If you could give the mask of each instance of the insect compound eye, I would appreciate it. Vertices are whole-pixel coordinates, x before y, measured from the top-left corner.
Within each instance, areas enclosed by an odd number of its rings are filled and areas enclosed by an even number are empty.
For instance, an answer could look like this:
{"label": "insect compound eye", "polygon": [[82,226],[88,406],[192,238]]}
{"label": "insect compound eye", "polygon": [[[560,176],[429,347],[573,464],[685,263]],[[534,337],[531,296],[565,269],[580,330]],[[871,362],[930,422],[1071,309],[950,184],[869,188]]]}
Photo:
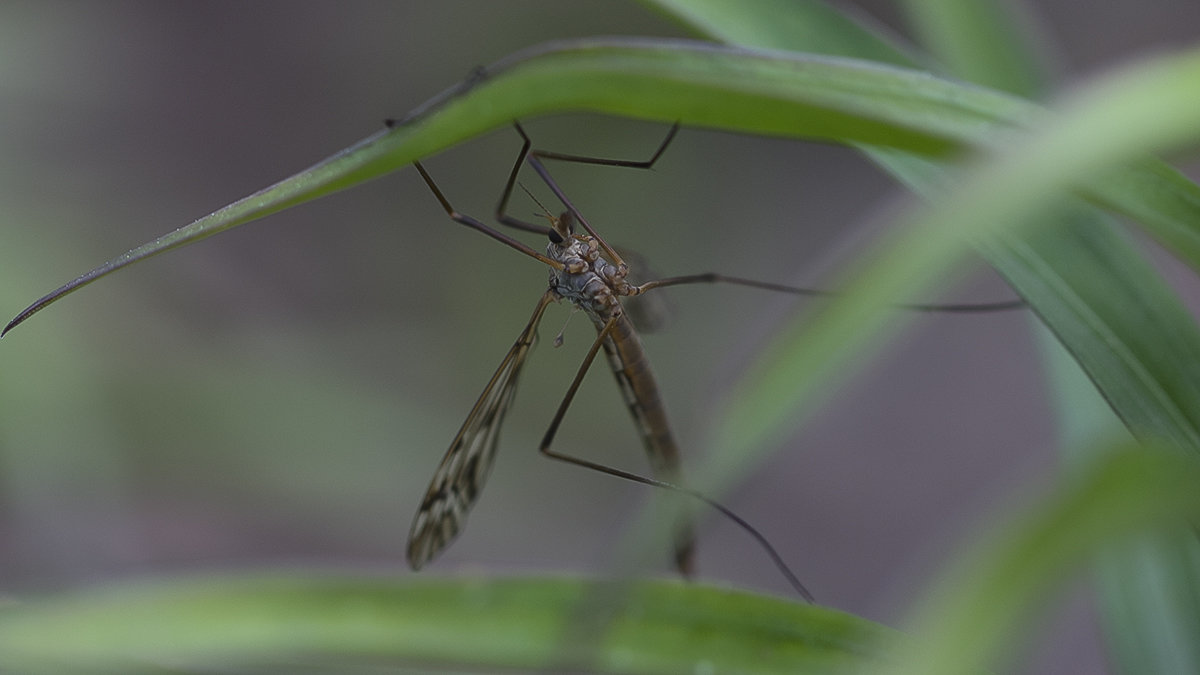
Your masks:
{"label": "insect compound eye", "polygon": [[556,244],[562,244],[564,240],[563,236],[559,232],[554,229],[550,229],[548,232],[548,236],[551,243]]}

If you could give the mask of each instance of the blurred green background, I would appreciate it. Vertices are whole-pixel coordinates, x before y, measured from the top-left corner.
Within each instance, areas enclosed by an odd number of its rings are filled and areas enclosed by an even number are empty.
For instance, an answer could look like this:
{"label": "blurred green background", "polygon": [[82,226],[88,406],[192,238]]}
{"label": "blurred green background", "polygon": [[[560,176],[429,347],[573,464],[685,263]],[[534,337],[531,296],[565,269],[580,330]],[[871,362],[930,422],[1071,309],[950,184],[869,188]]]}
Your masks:
{"label": "blurred green background", "polygon": [[[88,288],[32,319],[0,342],[0,590],[57,589],[146,574],[282,565],[347,567],[407,573],[402,552],[410,519],[439,458],[545,288],[546,269],[448,220],[414,172],[410,170],[146,262]],[[485,64],[545,40],[592,35],[682,35],[677,28],[637,5],[622,2],[457,2],[3,3],[0,16],[0,314],[10,317],[35,298],[112,256],[280,179],[364,137]],[[867,374],[835,393],[817,423],[796,434],[793,451],[725,500],[770,538],[823,603],[886,622],[894,618],[978,518],[1022,486],[1049,482],[1055,469],[1055,434],[1026,317],[922,317]],[[849,149],[685,130],[652,172],[574,166],[552,167],[566,190],[607,239],[641,252],[660,276],[713,271],[780,282],[829,287],[836,269],[904,199],[903,191]],[[562,349],[549,346],[569,311],[549,311],[502,439],[502,457],[466,532],[430,572],[603,569],[630,513],[648,498],[644,489],[539,458],[535,447],[594,333],[586,320],[572,320]],[[681,442],[689,454],[703,454],[707,420],[775,327],[804,304],[746,289],[693,287],[669,290],[672,323],[646,340]],[[1090,2],[1028,2],[1065,82],[1134,55],[1200,38],[1200,7],[1190,0]],[[592,373],[559,435],[558,448],[599,461],[642,471],[642,451],[610,376]],[[514,132],[501,130],[428,161],[428,167],[459,211],[489,217],[519,143]],[[529,121],[540,147],[621,158],[648,155],[666,129],[641,123],[578,116]],[[700,532],[701,575],[782,594],[787,587],[752,542],[728,523],[712,520]],[[1056,637],[1036,663],[1102,666],[1084,600],[1056,621]],[[959,300],[1005,299],[1003,286],[983,272],[947,297]],[[861,12],[902,31],[890,2],[863,2]],[[512,210],[524,216],[537,208],[522,196]]]}

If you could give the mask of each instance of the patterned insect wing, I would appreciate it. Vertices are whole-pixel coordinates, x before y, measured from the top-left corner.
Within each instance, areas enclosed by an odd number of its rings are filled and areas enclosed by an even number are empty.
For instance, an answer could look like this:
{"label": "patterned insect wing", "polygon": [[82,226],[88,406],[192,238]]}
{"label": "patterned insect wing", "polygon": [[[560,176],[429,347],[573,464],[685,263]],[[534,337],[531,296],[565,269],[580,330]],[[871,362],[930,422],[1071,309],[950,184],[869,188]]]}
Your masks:
{"label": "patterned insect wing", "polygon": [[525,359],[535,340],[537,326],[547,305],[555,296],[548,291],[542,298],[529,322],[480,396],[437,468],[412,524],[407,547],[407,558],[412,569],[417,570],[441,553],[459,534],[491,471],[498,445],[500,427],[515,395],[518,378]]}

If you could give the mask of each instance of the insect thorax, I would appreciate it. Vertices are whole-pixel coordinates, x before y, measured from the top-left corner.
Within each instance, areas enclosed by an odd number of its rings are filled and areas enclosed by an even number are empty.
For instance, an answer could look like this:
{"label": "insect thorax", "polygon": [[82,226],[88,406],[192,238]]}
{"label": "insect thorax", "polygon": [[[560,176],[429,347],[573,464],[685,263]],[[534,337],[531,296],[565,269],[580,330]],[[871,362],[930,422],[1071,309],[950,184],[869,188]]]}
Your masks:
{"label": "insect thorax", "polygon": [[561,296],[595,317],[607,320],[620,305],[616,297],[630,294],[634,291],[625,278],[627,271],[602,257],[596,239],[586,235],[572,235],[561,244],[551,242],[547,248],[547,256],[565,265],[563,270],[550,270],[550,287]]}

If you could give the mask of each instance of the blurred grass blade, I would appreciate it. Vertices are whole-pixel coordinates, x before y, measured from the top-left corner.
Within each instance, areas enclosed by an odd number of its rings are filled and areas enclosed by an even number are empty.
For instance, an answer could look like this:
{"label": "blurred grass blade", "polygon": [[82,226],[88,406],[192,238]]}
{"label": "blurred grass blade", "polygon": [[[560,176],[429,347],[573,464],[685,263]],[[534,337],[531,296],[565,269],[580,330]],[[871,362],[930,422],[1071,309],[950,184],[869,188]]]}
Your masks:
{"label": "blurred grass blade", "polygon": [[[1196,218],[1200,207],[1200,188],[1176,169],[1164,163],[1153,160],[1144,160],[1124,169],[1099,177],[1093,181],[1087,195],[1095,203],[1138,222],[1168,250],[1195,270],[1200,272],[1200,221]],[[1193,108],[1190,104],[1184,110],[1176,111],[1179,115],[1187,115]],[[1164,100],[1163,104],[1172,104],[1171,100]],[[1141,95],[1135,91],[1130,95]]]}
{"label": "blurred grass blade", "polygon": [[[1166,393],[1196,390],[1187,386],[1199,377],[1196,330],[1188,312],[1142,259],[1102,216],[1081,214],[1063,230],[1050,232],[988,256],[1027,298],[1031,297],[1030,280],[1041,295],[1054,286],[1070,288],[1090,309],[1089,320],[1072,321],[1081,315],[1076,307],[1063,322],[1047,303],[1034,301],[1048,321],[1081,333],[1065,338],[1086,365],[1099,386],[1114,398],[1113,407],[1122,413],[1130,429],[1145,437],[1171,437],[1198,452],[1199,447],[1180,438],[1176,431],[1184,426],[1162,418],[1177,402],[1185,407],[1173,411],[1183,419],[1194,415],[1200,402]],[[1123,672],[1140,675],[1200,672],[1200,541],[1194,528],[1172,528],[1101,555],[1098,563],[1099,605],[1109,654]],[[1005,28],[998,37],[1013,36],[1012,23],[992,18],[1013,8],[1011,4],[999,8],[993,0],[908,0],[907,4],[925,36],[932,38],[936,54],[964,78],[1024,94],[1034,93],[1003,84],[1035,83],[1035,76],[1012,71],[1030,67],[1029,55],[1013,40],[996,39],[997,26]],[[1070,399],[1059,404],[1059,418],[1071,433],[1064,450],[1076,469],[1095,461],[1095,443],[1083,440],[1111,426],[1111,407],[1094,395],[1081,401],[1079,386],[1055,388]],[[1058,384],[1071,377],[1064,350],[1049,350]],[[1133,377],[1137,372],[1130,356],[1148,365],[1152,378]],[[1107,349],[1110,344],[1127,344],[1128,350]],[[1066,255],[1048,256],[1056,247]],[[1161,406],[1144,405],[1148,401],[1163,402]]]}
{"label": "blurred grass blade", "polygon": [[[1193,52],[1143,63],[1138,70],[1116,75],[1085,92],[1052,126],[1016,144],[992,162],[976,169],[954,185],[955,189],[926,212],[903,219],[902,233],[889,239],[867,267],[854,276],[845,296],[807,324],[795,321],[759,361],[743,386],[734,392],[712,461],[703,476],[716,483],[735,480],[777,447],[798,419],[808,414],[835,381],[863,361],[863,351],[882,330],[886,297],[892,289],[924,291],[936,280],[947,278],[969,239],[981,242],[1014,235],[1062,205],[1057,193],[1079,179],[1142,154],[1200,141],[1200,110],[1192,127],[1174,126],[1175,138],[1165,134],[1149,140],[1133,127],[1128,136],[1113,138],[1113,128],[1155,123],[1162,106],[1179,105],[1178,94],[1196,95],[1200,80],[1191,77],[1200,66],[1200,54]],[[1195,398],[1198,381],[1182,381],[1183,391],[1168,390],[1168,412],[1182,409],[1178,400]],[[1138,99],[1140,107],[1116,101],[1130,90],[1146,93],[1162,88],[1161,94]],[[1196,430],[1187,419],[1176,421],[1184,438],[1195,436]],[[1113,111],[1119,114],[1112,127],[1097,124],[1097,116]],[[1134,377],[1163,375],[1137,370]],[[1120,343],[1108,347],[1122,351],[1127,346]],[[1160,406],[1163,401],[1147,401],[1147,405]],[[1145,145],[1130,142],[1140,136]],[[1181,364],[1163,364],[1176,369]]]}
{"label": "blurred grass blade", "polygon": [[1200,569],[1200,547],[1194,527],[1178,527],[1141,537],[1128,547],[1106,552],[1100,558],[1097,566],[1103,612],[1101,620],[1110,654],[1122,672],[1134,675],[1189,673],[1200,672]]}
{"label": "blurred grass blade", "polygon": [[37,673],[235,671],[256,667],[288,666],[308,672],[318,664],[338,673],[369,664],[445,669],[479,667],[514,669],[586,670],[601,673],[824,673],[872,659],[871,647],[894,635],[894,631],[839,612],[733,591],[676,582],[642,582],[626,587],[617,617],[602,633],[590,632],[584,640],[568,641],[579,601],[597,588],[587,581],[560,579],[473,579],[404,581],[292,575],[216,577],[128,586],[41,602],[5,604],[0,612],[0,646],[5,672]]}
{"label": "blurred grass blade", "polygon": [[[1118,451],[1109,450],[1087,472],[1062,487],[1043,503],[983,541],[952,568],[907,625],[915,640],[900,647],[901,665],[881,672],[911,675],[945,675],[988,668],[1014,637],[1025,634],[1032,611],[1049,602],[1062,580],[1099,552],[1117,549],[1149,533],[1173,529],[1183,522],[1200,523],[1200,461],[1177,451],[1126,446]],[[926,640],[937,649],[917,647]]]}
{"label": "blurred grass blade", "polygon": [[[1021,237],[999,237],[978,249],[1037,312],[1092,380],[1127,427],[1142,438],[1164,438],[1200,454],[1200,332],[1187,309],[1123,232],[1083,204],[1062,206],[1046,216],[1046,222]],[[872,156],[918,192],[934,199],[945,180],[944,171],[929,162],[904,154],[875,151]]]}
{"label": "blurred grass blade", "polygon": [[[795,421],[798,411],[806,411],[837,371],[851,367],[850,354],[880,329],[883,304],[879,289],[922,289],[935,278],[944,277],[964,251],[966,239],[987,240],[1056,201],[1056,192],[1089,180],[1129,174],[1120,163],[1141,160],[1145,154],[1195,142],[1200,133],[1200,120],[1188,100],[1200,100],[1200,56],[1193,52],[1144,65],[1135,71],[1114,74],[1071,105],[1068,116],[1032,138],[1013,142],[1004,159],[957,188],[953,200],[935,213],[909,220],[923,226],[888,244],[890,252],[857,279],[856,292],[813,324],[811,332],[795,323],[760,362],[733,400],[718,446],[733,450],[711,475],[738,476],[765,447],[772,448],[784,432],[784,420]],[[1181,400],[1169,403],[1172,410],[1184,409],[1196,386],[1183,383]],[[1177,438],[1195,437],[1196,428],[1190,419],[1178,420]],[[1148,190],[1140,197],[1152,202],[1159,198]],[[1200,219],[1187,224],[1194,229]]]}
{"label": "blurred grass blade", "polygon": [[[1060,419],[1077,428],[1087,418],[1095,424],[1117,411],[1127,427],[1143,438],[1172,438],[1195,456],[1200,447],[1196,432],[1200,425],[1200,336],[1189,313],[1140,255],[1131,255],[1133,245],[1109,221],[1087,214],[1065,220],[1064,227],[1046,228],[1020,242],[1007,242],[986,254],[1025,297],[1047,296],[1039,302],[1041,317],[1063,340],[1112,404],[1096,400],[1082,406],[1075,397]],[[1200,628],[1200,598],[1197,594],[1200,545],[1194,528],[1174,528],[1101,555],[1098,566],[1099,602],[1108,650],[1127,673],[1140,675],[1200,672],[1200,655],[1195,638]],[[1077,471],[1096,461],[1094,442],[1069,453]]]}
{"label": "blurred grass blade", "polygon": [[926,50],[945,67],[962,79],[1033,99],[1046,88],[1026,19],[1019,14],[1022,7],[1017,3],[988,0],[904,0],[903,5],[908,19]]}
{"label": "blurred grass blade", "polygon": [[[919,66],[919,60],[892,46],[892,42],[868,31],[858,21],[830,19],[837,11],[816,0],[781,4],[772,0],[707,0],[695,3],[682,3],[671,0],[640,0],[645,4],[673,18],[696,33],[697,37],[744,47],[780,49],[857,58],[874,58],[881,50],[890,54],[887,61],[909,66]],[[1149,233],[1194,269],[1200,271],[1200,188],[1172,167],[1160,161],[1143,158],[1081,186],[1081,194],[1093,203],[1141,223]],[[997,107],[995,120],[1018,126],[1037,114],[1038,108],[1027,103],[1004,111]],[[1186,118],[1194,106],[1189,104],[1174,112],[1174,118]],[[850,140],[852,144],[867,145]]]}
{"label": "blurred grass blade", "polygon": [[873,33],[862,26],[860,18],[848,16],[845,8],[835,8],[816,0],[639,0],[642,4],[679,24],[693,34],[726,43],[765,49],[780,49],[854,58],[906,67],[917,65],[917,60],[899,41],[889,40],[879,35],[880,25]]}
{"label": "blurred grass blade", "polygon": [[[1195,415],[1195,327],[1190,317],[1131,243],[1106,218],[1077,209],[1065,229],[1047,228],[1031,238],[989,251],[989,259],[1071,346],[1132,427],[1142,433],[1160,433],[1186,444],[1196,421],[1175,422]],[[1200,672],[1194,637],[1200,630],[1200,599],[1195,592],[1200,555],[1194,529],[1157,537],[1156,542],[1103,556],[1101,568],[1108,643],[1116,661],[1130,673]],[[1012,41],[975,33],[994,29],[975,21],[951,21],[961,14],[931,11],[948,3],[911,1],[925,10],[916,15],[921,34],[932,36],[936,51],[961,77],[1031,95],[1041,79]],[[1160,185],[1187,180],[1164,164],[1148,165],[1143,173],[1130,172],[1100,181],[1100,201],[1108,191],[1160,192],[1159,211],[1134,214],[1140,220],[1153,223],[1156,235],[1184,259],[1197,259],[1194,219],[1195,198],[1190,186],[1165,191]],[[1071,433],[1066,446],[1081,448],[1106,426],[1111,413],[1107,403],[1092,395],[1082,404],[1076,396],[1060,405],[1060,419]],[[776,37],[770,45],[799,50],[866,56],[852,51],[873,38],[853,25],[825,26],[821,40],[812,40],[806,31],[796,31],[789,40]],[[866,148],[867,153],[898,177],[930,194],[929,163],[904,153]],[[706,37],[756,46],[753,30],[723,31],[724,22],[693,20]],[[756,15],[759,22],[781,27],[795,23],[806,10],[797,8],[792,21],[780,20],[778,13]],[[987,0],[957,4],[962,11],[989,14]],[[1078,365],[1062,363],[1062,350],[1053,350],[1056,372],[1078,372]],[[963,54],[960,49],[981,50],[988,54]]]}

